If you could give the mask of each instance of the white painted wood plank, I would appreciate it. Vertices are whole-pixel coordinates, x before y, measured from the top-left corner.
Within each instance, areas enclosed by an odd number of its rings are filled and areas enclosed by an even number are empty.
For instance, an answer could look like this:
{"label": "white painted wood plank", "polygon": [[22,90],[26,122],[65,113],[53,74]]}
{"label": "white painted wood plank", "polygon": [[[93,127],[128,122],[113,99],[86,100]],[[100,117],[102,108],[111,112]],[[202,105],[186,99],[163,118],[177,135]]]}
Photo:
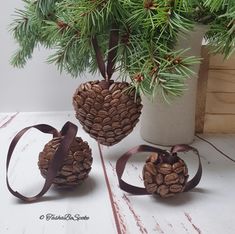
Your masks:
{"label": "white painted wood plank", "polygon": [[[81,130],[80,125],[78,133],[84,140],[88,140],[92,149],[94,160],[93,167],[89,177],[83,184],[73,191],[62,191],[51,188],[41,202],[30,204],[24,204],[10,194],[6,188],[5,179],[5,164],[7,149],[11,140],[16,133],[24,127],[40,123],[45,123],[50,124],[60,129],[67,120],[77,123],[72,113],[44,113],[46,114],[34,113],[23,114],[19,113],[11,122],[8,122],[8,126],[0,129],[1,154],[0,161],[1,168],[0,175],[0,184],[2,184],[1,195],[0,234],[14,234],[18,233],[31,234],[48,234],[55,233],[59,234],[90,233],[116,233],[116,228],[111,206],[98,154],[97,143]],[[40,190],[43,184],[43,180],[37,167],[37,158],[39,153],[44,145],[51,137],[48,135],[43,134],[36,130],[32,130],[22,138],[17,147],[12,160],[10,170],[10,182],[13,188],[27,195],[33,195]],[[84,221],[47,221],[45,218],[48,213],[64,216],[66,214],[88,216],[90,220]],[[41,215],[45,216],[43,220],[39,220]],[[5,117],[2,114],[0,119]]]}

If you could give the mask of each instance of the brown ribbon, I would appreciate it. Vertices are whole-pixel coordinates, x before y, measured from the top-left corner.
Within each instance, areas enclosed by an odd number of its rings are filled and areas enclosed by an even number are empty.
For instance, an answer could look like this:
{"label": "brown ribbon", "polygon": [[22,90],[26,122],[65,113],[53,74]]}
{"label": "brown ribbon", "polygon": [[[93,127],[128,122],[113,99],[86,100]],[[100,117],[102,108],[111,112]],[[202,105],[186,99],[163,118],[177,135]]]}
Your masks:
{"label": "brown ribbon", "polygon": [[[6,180],[8,189],[13,195],[22,200],[26,202],[33,202],[39,200],[39,198],[43,196],[49,189],[52,183],[63,163],[65,157],[68,153],[70,145],[75,137],[77,133],[77,126],[71,123],[72,122],[67,122],[59,133],[56,129],[49,125],[43,124],[36,125],[25,128],[18,133],[14,138],[11,143],[8,150],[6,166]],[[18,142],[23,135],[31,128],[35,128],[44,133],[52,134],[53,136],[54,137],[63,136],[63,138],[56,152],[55,153],[54,157],[49,166],[47,174],[44,185],[41,191],[36,195],[32,197],[27,197],[12,189],[9,183],[8,176],[8,170],[12,154]]]}
{"label": "brown ribbon", "polygon": [[118,27],[114,22],[110,30],[109,41],[109,48],[107,62],[107,67],[106,69],[104,57],[102,53],[101,49],[98,43],[98,41],[96,35],[92,36],[91,40],[93,48],[94,48],[96,59],[99,70],[101,74],[104,78],[107,81],[111,80],[111,78],[115,70],[115,65],[117,53],[117,48],[119,41],[119,29]]}
{"label": "brown ribbon", "polygon": [[[130,157],[139,152],[155,152],[159,154],[163,154],[167,151],[158,148],[146,145],[142,145],[135,147],[125,153],[117,160],[116,167],[116,171],[118,178],[120,188],[126,192],[137,195],[145,195],[149,194],[146,189],[147,188],[134,186],[125,182],[122,178],[125,168],[127,162],[130,158]],[[172,147],[170,153],[173,155],[177,153],[178,152],[182,152],[193,151],[198,156],[199,164],[198,169],[194,177],[189,181],[187,183],[185,187],[184,192],[188,191],[195,187],[200,182],[202,174],[202,167],[200,158],[198,150],[188,145],[182,145],[177,145]]]}

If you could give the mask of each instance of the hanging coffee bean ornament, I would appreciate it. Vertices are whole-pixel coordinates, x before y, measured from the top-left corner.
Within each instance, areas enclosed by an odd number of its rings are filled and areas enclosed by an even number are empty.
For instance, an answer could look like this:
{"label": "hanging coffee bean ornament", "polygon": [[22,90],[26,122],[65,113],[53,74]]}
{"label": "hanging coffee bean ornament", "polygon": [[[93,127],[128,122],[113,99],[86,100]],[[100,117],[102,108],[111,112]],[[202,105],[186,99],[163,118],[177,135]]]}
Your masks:
{"label": "hanging coffee bean ornament", "polygon": [[114,82],[111,78],[115,69],[115,60],[117,53],[116,49],[119,39],[119,35],[117,26],[114,26],[110,34],[109,51],[107,61],[107,69],[95,35],[92,39],[92,42],[96,56],[97,64],[101,74],[105,80],[99,81],[92,81],[81,84],[76,91],[73,97],[73,105],[76,112],[76,117],[82,125],[84,130],[101,144],[110,146],[119,142],[130,133],[138,122],[142,107],[140,97],[130,85],[126,82]]}
{"label": "hanging coffee bean ornament", "polygon": [[146,163],[143,169],[143,174],[144,184],[146,189],[148,193],[154,193],[158,194],[162,197],[167,197],[172,196],[177,193],[183,192],[186,183],[188,178],[188,170],[186,165],[184,161],[177,156],[173,155],[166,151],[161,154],[155,153],[151,154],[149,158],[146,161]]}
{"label": "hanging coffee bean ornament", "polygon": [[73,99],[73,103],[76,113],[77,118],[82,125],[84,130],[89,133],[89,135],[97,140],[101,144],[110,146],[117,143],[130,133],[138,122],[142,107],[140,97],[136,95],[134,90],[130,91],[130,85],[126,82],[116,82],[112,81],[92,81],[80,85],[75,94]]}
{"label": "hanging coffee bean ornament", "polygon": [[[138,195],[153,194],[157,194],[164,198],[173,196],[179,193],[188,191],[195,187],[200,181],[202,173],[202,168],[200,158],[198,151],[194,148],[188,145],[177,145],[173,147],[170,152],[158,148],[145,145],[140,145],[130,150],[123,155],[119,158],[116,164],[116,172],[118,177],[119,183],[120,188],[125,191],[134,194]],[[150,156],[147,159],[145,164],[143,168],[143,173],[144,187],[137,187],[132,185],[125,182],[122,178],[125,168],[127,162],[132,155],[139,152],[151,152]],[[192,151],[197,154],[199,162],[198,169],[195,176],[188,182],[188,171],[186,163],[179,157],[177,156],[177,152],[186,152],[188,151]]]}
{"label": "hanging coffee bean ornament", "polygon": [[[57,185],[61,187],[72,187],[77,185],[86,179],[91,169],[92,161],[91,150],[87,142],[84,142],[80,137],[76,137],[70,145],[69,150],[64,159],[63,165],[61,167],[53,181],[53,184]],[[48,168],[52,160],[54,160],[55,153],[60,145],[63,138],[62,136],[53,138],[49,143],[48,142],[45,146],[43,150],[39,155],[38,165],[42,175],[45,179],[47,176]]]}
{"label": "hanging coffee bean ornament", "polygon": [[[6,169],[6,180],[8,189],[13,195],[22,200],[26,202],[33,202],[39,200],[48,190],[52,184],[57,185],[61,187],[72,187],[77,185],[88,177],[88,173],[90,172],[91,168],[92,161],[91,150],[87,142],[84,142],[80,137],[76,137],[77,131],[77,126],[71,123],[72,122],[67,122],[59,133],[56,129],[49,125],[44,124],[40,124],[32,126],[25,128],[18,133],[13,139],[9,147],[7,156]],[[38,165],[42,175],[45,177],[45,182],[43,187],[41,191],[36,195],[32,197],[27,197],[12,189],[9,183],[8,176],[8,170],[11,158],[14,150],[18,142],[25,133],[32,128],[34,128],[44,133],[51,134],[53,135],[53,139],[46,144],[43,150],[39,155]]]}

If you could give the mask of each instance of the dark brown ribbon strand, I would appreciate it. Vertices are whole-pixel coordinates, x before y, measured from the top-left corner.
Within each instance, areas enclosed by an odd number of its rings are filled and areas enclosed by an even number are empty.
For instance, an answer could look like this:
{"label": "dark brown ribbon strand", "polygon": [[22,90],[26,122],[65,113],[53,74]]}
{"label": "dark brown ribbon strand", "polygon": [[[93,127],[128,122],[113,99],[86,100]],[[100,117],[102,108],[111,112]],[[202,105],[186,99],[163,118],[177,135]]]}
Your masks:
{"label": "dark brown ribbon strand", "polygon": [[106,72],[104,59],[100,48],[98,44],[97,37],[95,36],[93,36],[91,40],[92,42],[93,47],[95,52],[97,64],[101,74],[104,78],[105,80],[107,79],[107,75]]}
{"label": "dark brown ribbon strand", "polygon": [[185,187],[184,192],[186,192],[197,186],[201,179],[202,175],[202,166],[200,157],[199,153],[197,149],[188,145],[182,144],[181,145],[177,145],[172,147],[171,149],[171,153],[184,152],[192,151],[198,156],[199,166],[198,164],[198,169],[195,175],[191,180],[186,183]]}
{"label": "dark brown ribbon strand", "polygon": [[[41,124],[28,127],[22,130],[15,136],[10,145],[9,148],[7,156],[6,169],[6,181],[8,189],[13,195],[22,200],[26,202],[33,202],[38,200],[47,192],[56,176],[58,171],[61,167],[63,163],[64,159],[68,152],[70,144],[71,144],[77,132],[77,126],[71,123],[72,122],[67,122],[63,127],[60,133],[54,128],[52,126],[44,124]],[[49,167],[44,185],[41,191],[36,195],[32,197],[27,197],[12,189],[9,183],[8,176],[8,170],[11,158],[14,150],[18,142],[23,135],[31,128],[35,128],[44,133],[52,134],[54,136],[52,137],[64,136],[59,146]]]}
{"label": "dark brown ribbon strand", "polygon": [[109,44],[109,48],[107,64],[107,71],[108,79],[110,80],[115,70],[115,65],[117,53],[117,48],[119,40],[119,29],[117,25],[115,24],[113,24],[110,33]]}
{"label": "dark brown ribbon strand", "polygon": [[[146,145],[140,145],[133,148],[125,153],[117,160],[116,167],[116,171],[119,183],[119,187],[126,192],[136,195],[145,195],[149,194],[146,189],[147,188],[134,186],[127,183],[122,179],[122,176],[124,172],[126,164],[130,157],[139,152],[155,152],[161,154],[167,151],[158,148]],[[200,157],[198,151],[194,148],[190,146],[186,145],[177,145],[173,147],[172,146],[171,153],[184,152],[191,151],[195,152],[198,156],[199,162],[199,166],[196,175],[187,183],[185,188],[184,191],[188,191],[196,186],[199,182],[201,178],[202,174],[202,169]]]}

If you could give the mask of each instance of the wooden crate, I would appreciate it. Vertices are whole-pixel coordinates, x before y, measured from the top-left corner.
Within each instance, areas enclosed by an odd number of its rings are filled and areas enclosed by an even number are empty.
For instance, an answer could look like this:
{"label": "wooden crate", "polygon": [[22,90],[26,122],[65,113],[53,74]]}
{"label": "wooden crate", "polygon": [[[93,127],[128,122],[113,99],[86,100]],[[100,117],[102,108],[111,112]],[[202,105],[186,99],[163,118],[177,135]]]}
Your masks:
{"label": "wooden crate", "polygon": [[209,55],[207,50],[204,45],[202,48],[202,53],[203,61],[200,68],[198,84],[197,100],[196,117],[196,132],[201,133],[235,133],[235,54],[230,59],[226,60],[223,59],[223,56],[219,55]]}

